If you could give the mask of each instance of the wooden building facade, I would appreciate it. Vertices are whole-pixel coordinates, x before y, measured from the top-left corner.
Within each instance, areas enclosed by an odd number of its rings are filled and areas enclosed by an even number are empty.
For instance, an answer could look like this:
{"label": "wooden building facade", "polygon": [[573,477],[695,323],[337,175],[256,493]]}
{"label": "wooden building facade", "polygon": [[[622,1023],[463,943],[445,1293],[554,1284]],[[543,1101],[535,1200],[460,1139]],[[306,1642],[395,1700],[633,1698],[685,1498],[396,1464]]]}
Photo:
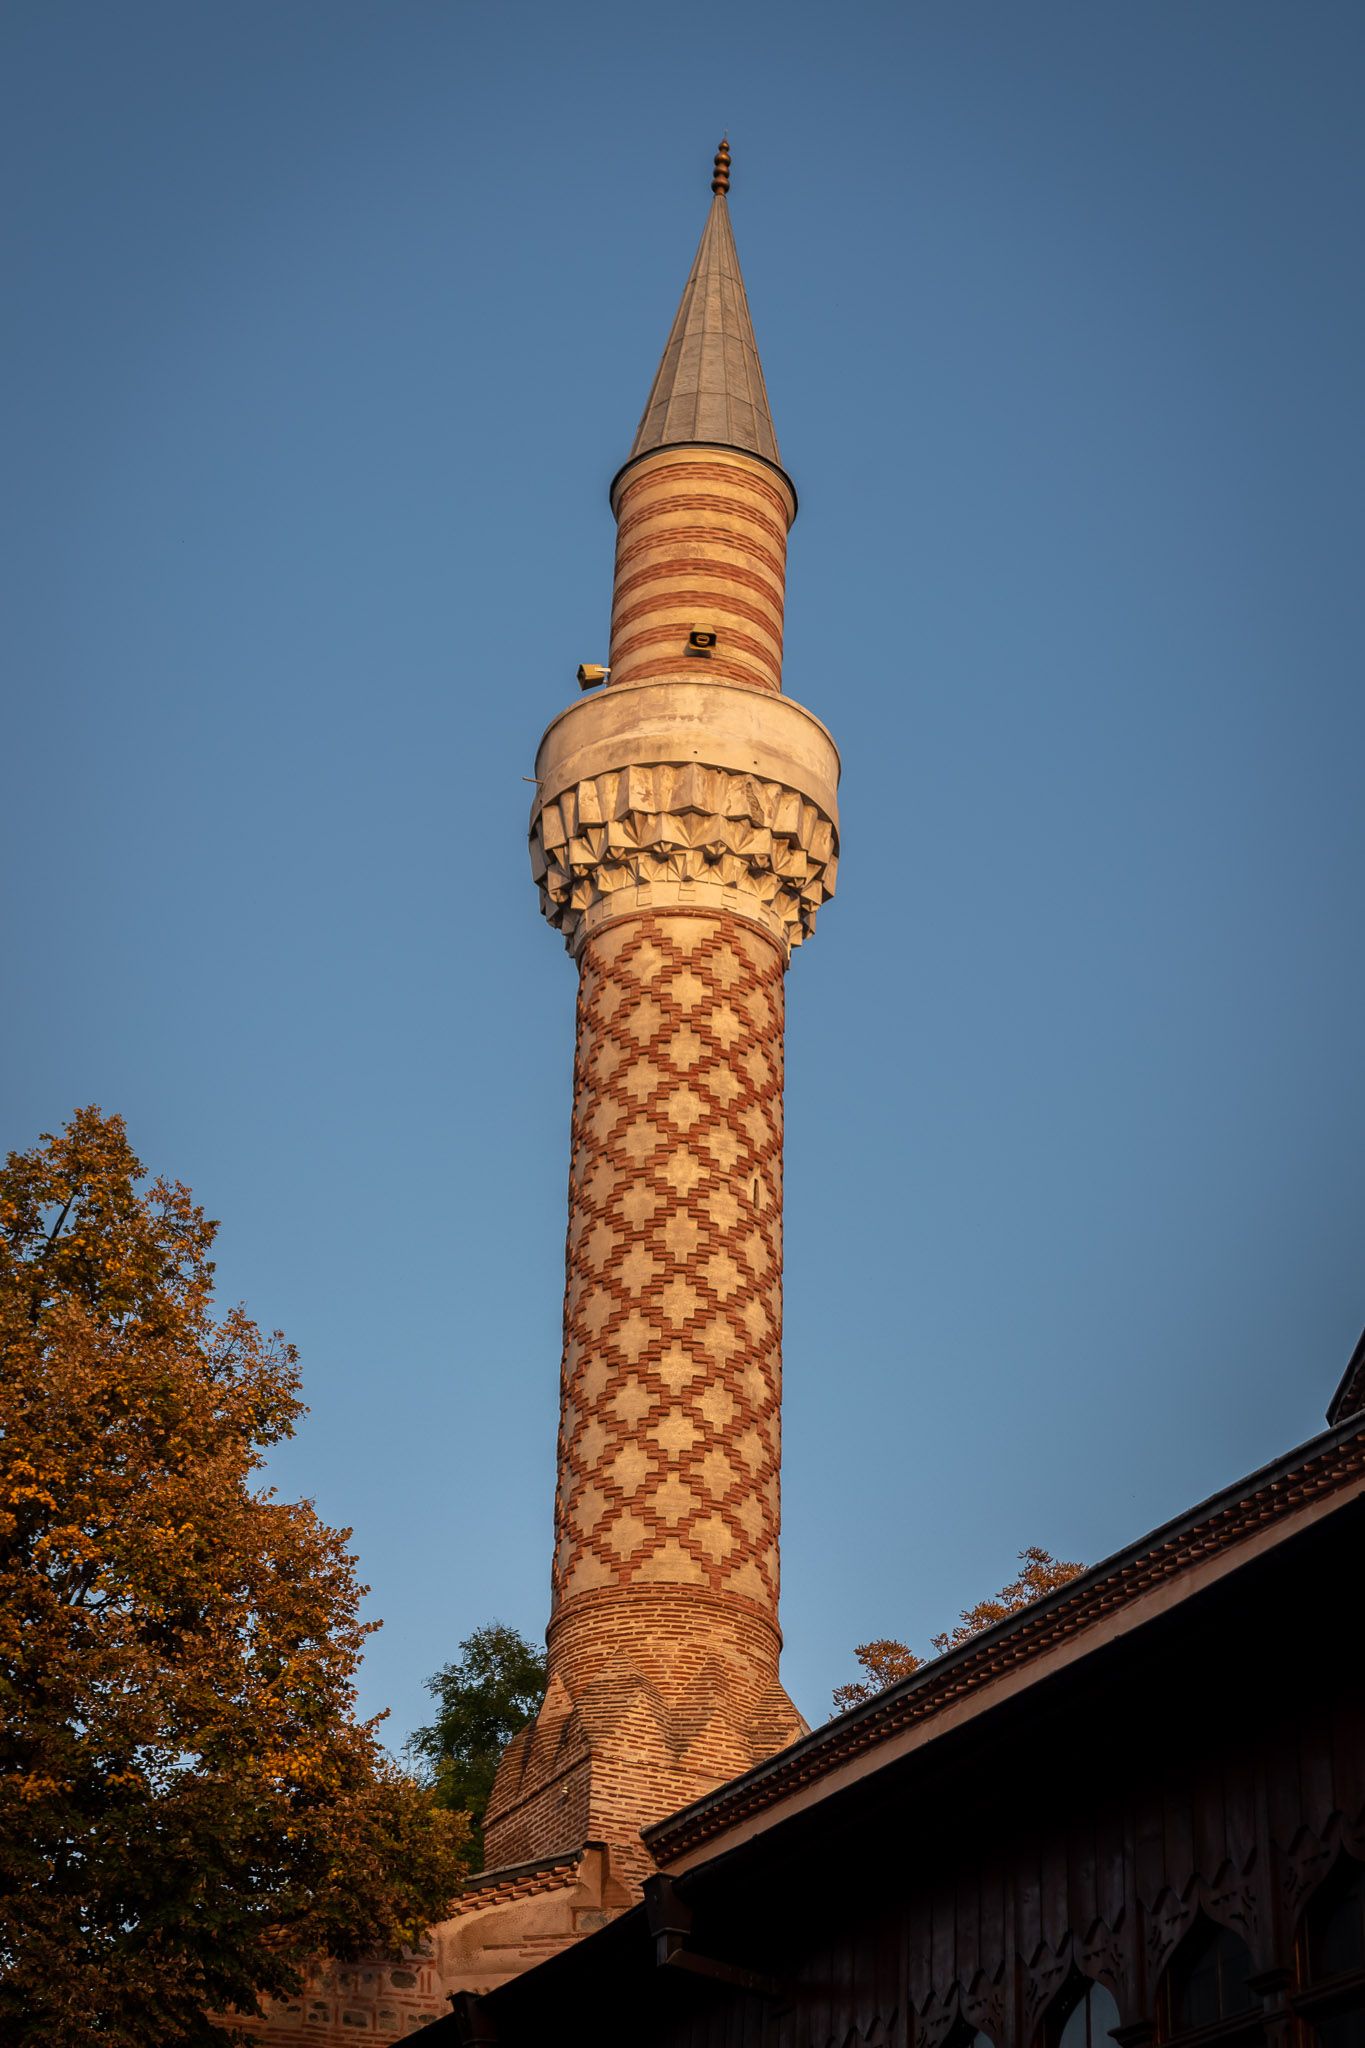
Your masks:
{"label": "wooden building facade", "polygon": [[641,1906],[482,1999],[465,1998],[420,2037],[434,2048],[586,2042],[669,2048],[1109,2048],[1365,2048],[1365,1415],[1346,1378],[1326,1433],[653,1829],[644,1837],[658,1867]]}

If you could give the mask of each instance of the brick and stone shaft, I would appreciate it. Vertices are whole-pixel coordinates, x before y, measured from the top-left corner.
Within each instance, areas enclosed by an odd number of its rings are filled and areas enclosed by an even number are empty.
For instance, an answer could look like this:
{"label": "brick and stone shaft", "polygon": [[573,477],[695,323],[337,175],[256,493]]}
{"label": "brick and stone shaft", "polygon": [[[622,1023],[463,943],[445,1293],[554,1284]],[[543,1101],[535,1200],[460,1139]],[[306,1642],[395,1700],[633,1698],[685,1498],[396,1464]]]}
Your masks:
{"label": "brick and stone shaft", "polygon": [[625,915],[592,929],[581,948],[547,1702],[534,1727],[510,1752],[489,1811],[488,1846],[500,1863],[532,1859],[578,1840],[638,1843],[638,1831],[792,1740],[804,1726],[779,1683],[778,1556],[780,1500],[782,1084],[785,949],[777,938],[739,914],[669,910]]}
{"label": "brick and stone shaft", "polygon": [[[588,937],[580,969],[550,1655],[581,1667],[573,1618],[578,1611],[620,1606],[622,1626],[639,1636],[657,1592],[687,1589],[710,1596],[697,1609],[697,1632],[710,1640],[709,1610],[724,1602],[746,1647],[732,1674],[738,1696],[753,1706],[776,1677],[780,1455],[783,950],[773,938],[738,916],[676,912],[625,916]],[[656,1644],[661,1676],[696,1664],[673,1619]]]}
{"label": "brick and stone shaft", "polygon": [[484,1828],[489,1862],[501,1868],[601,1840],[643,1855],[638,1831],[790,1742],[804,1727],[778,1679],[784,975],[835,884],[837,752],[819,720],[772,689],[722,679],[701,663],[698,672],[616,685],[567,709],[549,727],[538,754],[530,849],[544,909],[579,961],[579,985],[548,1693],[534,1724],[512,1743],[500,1767]]}

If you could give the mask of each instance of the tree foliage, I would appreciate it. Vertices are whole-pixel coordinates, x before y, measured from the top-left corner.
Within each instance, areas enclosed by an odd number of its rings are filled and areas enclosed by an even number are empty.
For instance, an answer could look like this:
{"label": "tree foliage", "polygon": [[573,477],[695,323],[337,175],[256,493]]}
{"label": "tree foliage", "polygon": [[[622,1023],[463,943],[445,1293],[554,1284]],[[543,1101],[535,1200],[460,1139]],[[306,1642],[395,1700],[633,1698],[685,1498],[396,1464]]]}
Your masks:
{"label": "tree foliage", "polygon": [[458,1645],[461,1655],[427,1680],[427,1689],[438,1702],[436,1720],[412,1734],[407,1748],[422,1769],[438,1805],[470,1816],[472,1852],[481,1868],[483,1855],[482,1825],[498,1762],[510,1739],[532,1719],[545,1690],[546,1656],[511,1627],[493,1622],[478,1629]]}
{"label": "tree foliage", "polygon": [[[962,1611],[958,1625],[932,1638],[933,1650],[940,1654],[967,1641],[985,1629],[1075,1578],[1084,1568],[1081,1564],[1056,1560],[1044,1549],[1033,1545],[1018,1553],[1022,1568],[1018,1576],[994,1596]],[[865,1677],[835,1688],[832,1700],[837,1713],[863,1703],[920,1669],[925,1660],[898,1639],[880,1639],[856,1647],[854,1653]]]}
{"label": "tree foliage", "polygon": [[216,1228],[180,1183],[145,1181],[120,1119],[90,1108],[0,1169],[0,2038],[38,2048],[178,2048],[225,2039],[207,2014],[256,2009],[256,1994],[292,1992],[311,1957],[401,1945],[443,1913],[464,1867],[462,1824],[383,1758],[373,1723],[356,1721],[354,1678],[366,1634],[348,1531],[324,1526],[310,1503],[284,1503],[259,1478],[265,1450],[290,1435],[302,1410],[295,1353],[278,1332],[266,1337],[240,1307],[216,1313],[210,1252]]}
{"label": "tree foliage", "polygon": [[877,1639],[855,1647],[854,1656],[864,1672],[864,1680],[851,1682],[834,1689],[833,1700],[836,1712],[841,1712],[868,1699],[912,1674],[921,1667],[924,1660],[898,1639]]}
{"label": "tree foliage", "polygon": [[1080,1563],[1055,1560],[1044,1548],[1029,1546],[1018,1554],[1022,1569],[1016,1579],[1007,1584],[998,1594],[964,1610],[956,1627],[933,1638],[933,1648],[940,1654],[969,1640],[974,1636],[1038,1599],[1068,1583],[1086,1568]]}

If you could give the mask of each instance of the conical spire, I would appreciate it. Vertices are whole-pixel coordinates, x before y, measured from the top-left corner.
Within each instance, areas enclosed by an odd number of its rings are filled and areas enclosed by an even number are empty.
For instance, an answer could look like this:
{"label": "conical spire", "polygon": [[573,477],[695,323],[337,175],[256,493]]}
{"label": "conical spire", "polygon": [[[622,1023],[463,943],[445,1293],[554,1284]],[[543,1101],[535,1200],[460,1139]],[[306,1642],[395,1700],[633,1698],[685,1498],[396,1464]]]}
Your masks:
{"label": "conical spire", "polygon": [[715,161],[712,205],[691,270],[628,460],[657,448],[690,443],[721,444],[747,451],[780,466],[780,457],[728,211],[729,143],[723,141]]}

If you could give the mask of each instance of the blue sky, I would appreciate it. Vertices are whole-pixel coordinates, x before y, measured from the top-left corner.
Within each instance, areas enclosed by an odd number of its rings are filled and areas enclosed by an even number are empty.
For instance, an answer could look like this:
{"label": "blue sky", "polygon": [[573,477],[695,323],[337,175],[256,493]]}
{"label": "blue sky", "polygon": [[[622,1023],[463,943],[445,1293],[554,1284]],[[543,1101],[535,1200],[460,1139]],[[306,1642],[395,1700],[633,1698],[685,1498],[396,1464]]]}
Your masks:
{"label": "blue sky", "polygon": [[523,836],[536,738],[606,646],[613,541],[605,486],[628,448],[708,204],[709,158],[725,125],[734,145],[733,216],[785,461],[802,495],[790,560],[786,688],[830,724],[844,752],[841,892],[789,980],[784,1618],[788,1687],[816,1720],[868,1634],[926,1638],[1007,1577],[1024,1543],[1090,1562],[1312,1432],[1365,1318],[1362,431],[1365,11],[1329,0],[690,5],[18,0],[3,17],[6,665],[3,1144],[24,1146],[86,1100],[121,1110],[147,1163],[186,1179],[219,1218],[222,1287],[301,1346],[311,1413],[273,1475],[353,1530],[379,1616],[362,1691],[397,1743],[424,1711],[423,1678],[493,1616],[540,1635],[547,1606],[574,972],[536,912]]}

